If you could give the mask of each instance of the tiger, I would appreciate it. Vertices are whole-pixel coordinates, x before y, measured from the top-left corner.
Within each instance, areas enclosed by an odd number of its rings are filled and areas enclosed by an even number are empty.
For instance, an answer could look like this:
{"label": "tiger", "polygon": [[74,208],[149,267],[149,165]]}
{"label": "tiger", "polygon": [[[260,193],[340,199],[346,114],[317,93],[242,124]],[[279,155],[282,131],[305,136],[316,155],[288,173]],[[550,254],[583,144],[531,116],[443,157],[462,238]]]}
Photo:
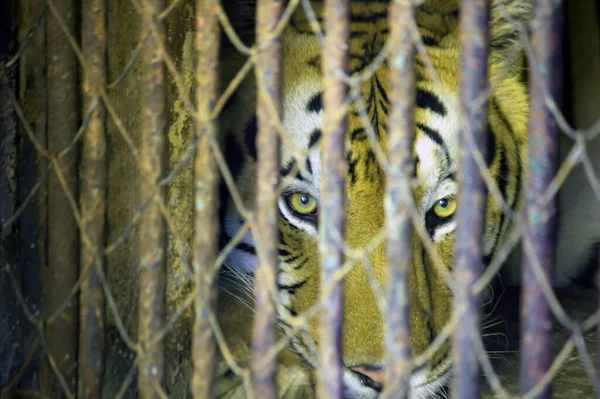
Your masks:
{"label": "tiger", "polygon": [[[320,270],[318,234],[323,116],[322,96],[324,88],[321,67],[321,44],[302,8],[298,6],[282,34],[283,80],[282,121],[286,137],[282,140],[280,174],[288,182],[278,201],[280,239],[277,281],[277,334],[288,341],[278,356],[277,389],[280,398],[316,398],[317,349],[319,344],[318,317],[307,317],[303,331],[294,330],[289,321],[304,316],[319,300]],[[416,91],[413,193],[416,210],[435,248],[449,272],[453,269],[458,182],[459,133],[462,125],[459,93],[460,61],[458,1],[425,0],[413,8],[422,47],[415,55]],[[516,212],[523,208],[527,163],[529,100],[526,61],[519,37],[531,17],[530,0],[492,0],[491,5],[489,63],[490,95],[488,101],[486,166],[506,204]],[[384,204],[385,174],[363,122],[365,114],[381,149],[386,152],[390,86],[388,65],[386,61],[360,86],[359,97],[348,109],[345,244],[354,250],[369,246],[385,226]],[[383,317],[366,270],[367,265],[382,288],[388,280],[386,242],[379,242],[362,263],[358,262],[343,278],[343,329],[342,348],[344,398],[369,399],[381,396],[386,355]],[[252,328],[254,300],[254,278],[258,262],[252,231],[248,231],[229,255],[219,275],[218,322],[231,357],[239,367],[250,367],[252,355]],[[251,73],[242,82],[219,117],[220,130],[226,135],[224,146],[227,163],[245,206],[255,211],[257,156],[256,78]],[[410,285],[411,289],[410,340],[412,355],[422,354],[440,333],[452,314],[452,293],[419,239],[414,237]],[[388,1],[353,0],[350,4],[351,21],[349,49],[350,73],[357,74],[367,69],[381,51],[389,37]],[[411,372],[411,398],[427,399],[443,395],[451,377],[450,342],[443,343],[425,364]],[[570,247],[571,256],[559,256],[555,285],[567,285],[579,272],[592,242],[600,237],[598,226],[578,240],[570,238],[575,229],[566,227],[557,240]],[[483,241],[483,264],[488,267],[515,227],[488,193]],[[216,368],[216,392],[218,398],[244,398],[247,393],[247,383],[223,355]],[[224,196],[222,208],[222,246],[235,237],[246,222],[231,197]],[[234,2],[236,8],[229,16],[240,36],[252,37],[255,3],[251,0]],[[233,48],[224,48],[222,56],[222,85],[227,85],[246,59]],[[310,3],[319,23],[323,23],[323,1],[314,0]],[[577,201],[565,201],[571,209],[578,208]],[[302,158],[293,147],[306,151]],[[597,204],[587,211],[599,212]]]}

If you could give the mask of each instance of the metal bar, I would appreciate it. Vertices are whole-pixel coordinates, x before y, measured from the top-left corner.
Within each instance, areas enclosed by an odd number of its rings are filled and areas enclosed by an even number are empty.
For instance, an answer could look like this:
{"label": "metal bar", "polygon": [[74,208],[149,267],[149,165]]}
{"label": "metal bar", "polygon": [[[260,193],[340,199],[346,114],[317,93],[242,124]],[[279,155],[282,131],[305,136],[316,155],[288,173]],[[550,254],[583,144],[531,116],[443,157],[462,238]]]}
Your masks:
{"label": "metal bar", "polygon": [[[526,212],[526,226],[522,273],[521,344],[521,392],[528,392],[541,380],[552,364],[552,313],[535,272],[537,259],[543,270],[538,270],[551,282],[554,265],[555,239],[555,222],[556,204],[554,200],[545,203],[541,200],[557,170],[558,160],[558,131],[556,123],[545,103],[544,85],[554,98],[558,98],[562,76],[561,25],[556,17],[553,0],[535,0],[533,6],[533,17],[531,25],[531,43],[533,59],[529,59],[530,67],[530,103],[528,176],[525,184]],[[536,398],[551,398],[551,388],[549,384]]]}
{"label": "metal bar", "polygon": [[205,399],[214,397],[213,375],[215,364],[216,341],[208,316],[215,312],[216,298],[214,265],[217,257],[219,230],[218,208],[219,204],[219,194],[218,189],[220,177],[217,164],[212,154],[211,143],[217,143],[218,125],[210,116],[218,99],[218,65],[220,33],[217,15],[218,0],[196,0],[196,48],[198,60],[196,72],[196,99],[200,120],[196,129],[199,140],[196,151],[194,165],[195,226],[192,268],[194,272],[194,279],[198,292],[195,302],[195,320],[193,330],[192,356],[194,368],[192,380],[192,392],[195,399]]}
{"label": "metal bar", "polygon": [[384,398],[408,398],[410,393],[411,358],[410,337],[410,271],[412,267],[412,224],[410,216],[410,205],[412,201],[411,182],[414,168],[412,150],[414,139],[415,74],[414,65],[415,59],[414,32],[416,28],[412,0],[395,0],[390,7],[391,37],[392,44],[389,57],[391,91],[390,96],[391,108],[388,124],[388,166],[386,186],[385,207],[387,226],[387,254],[390,276],[387,295],[386,320],[386,347],[388,352],[384,387]]}
{"label": "metal bar", "polygon": [[103,251],[105,243],[106,193],[107,166],[106,159],[105,112],[103,104],[99,99],[99,92],[106,84],[107,78],[106,61],[107,49],[106,2],[102,0],[85,0],[82,5],[82,49],[88,65],[83,84],[83,112],[86,116],[93,106],[94,110],[90,118],[88,127],[83,139],[83,150],[81,164],[82,169],[80,203],[83,225],[81,235],[80,273],[90,269],[82,284],[80,296],[79,375],[79,398],[101,398],[103,377],[105,369],[105,337],[104,333],[105,319],[105,300],[97,269],[104,267]]}
{"label": "metal bar", "polygon": [[[13,58],[18,50],[16,24],[16,2],[11,0],[0,3],[0,244],[0,261],[3,266],[8,261],[15,264],[16,277],[21,285],[25,273],[26,265],[19,260],[15,262],[20,256],[19,246],[5,244],[19,236],[18,225],[14,219],[18,208],[17,202],[21,181],[17,187],[17,176],[18,168],[17,155],[18,141],[17,137],[18,119],[11,99],[17,95],[17,63],[7,67],[6,63]],[[11,390],[15,376],[15,371],[26,360],[24,350],[29,344],[26,332],[28,325],[22,316],[15,294],[11,288],[8,274],[4,270],[0,272],[0,336],[4,337],[0,343],[0,386],[0,396]]]}
{"label": "metal bar", "polygon": [[465,125],[461,130],[461,152],[459,162],[459,176],[455,265],[454,312],[462,311],[453,336],[454,382],[452,388],[452,398],[467,399],[480,398],[479,369],[477,353],[473,337],[479,335],[481,302],[479,296],[473,293],[472,287],[482,273],[484,223],[487,197],[484,183],[477,166],[473,152],[477,150],[486,158],[487,124],[487,101],[481,101],[488,89],[488,55],[490,4],[489,0],[463,0],[461,4],[460,21],[461,64],[460,90]]}
{"label": "metal bar", "polygon": [[342,282],[336,278],[336,273],[344,261],[345,212],[346,208],[346,183],[347,167],[345,149],[345,143],[347,128],[347,116],[343,112],[347,89],[342,74],[348,74],[349,68],[348,48],[350,29],[350,2],[346,0],[326,0],[324,9],[325,37],[322,59],[324,82],[323,102],[324,106],[323,138],[321,146],[322,162],[321,200],[319,222],[319,246],[321,257],[320,301],[322,305],[320,315],[318,356],[320,369],[317,377],[317,390],[319,398],[341,399],[343,395],[342,340],[343,308],[343,297]]}
{"label": "metal bar", "polygon": [[257,231],[253,229],[253,236],[257,238],[259,265],[256,272],[256,313],[254,321],[252,373],[254,394],[254,398],[277,399],[277,391],[275,378],[278,358],[270,351],[275,342],[276,306],[272,293],[277,291],[276,280],[278,266],[279,222],[277,202],[280,177],[280,139],[275,118],[281,119],[282,111],[282,70],[281,49],[282,41],[280,37],[269,40],[282,12],[283,0],[259,0],[257,6],[257,41],[260,48],[257,55],[257,112],[258,132],[256,141],[258,154],[257,209]]}
{"label": "metal bar", "polygon": [[[78,128],[78,111],[77,62],[73,51],[55,16],[48,16],[46,21],[47,41],[47,97],[48,149],[51,154],[58,154],[70,144]],[[48,214],[47,269],[44,277],[46,314],[51,315],[68,300],[70,289],[76,284],[78,276],[78,251],[79,231],[68,198],[61,185],[57,173],[53,172],[49,175],[48,186]],[[46,332],[49,349],[57,364],[58,369],[66,379],[69,395],[75,393],[77,381],[77,330],[78,318],[77,303],[71,300],[60,316],[46,326]],[[70,195],[77,197],[77,153],[73,149],[59,161]],[[64,397],[67,393],[63,391],[49,363],[44,360],[41,371],[40,384],[43,393],[54,398]],[[58,0],[53,3],[70,33],[75,34],[76,3],[74,0]]]}
{"label": "metal bar", "polygon": [[[597,381],[600,381],[600,345],[596,345],[596,375]],[[599,293],[598,297],[597,308],[596,312],[600,315],[600,268],[596,272],[596,287]],[[596,322],[596,336],[597,342],[600,342],[600,317]],[[597,250],[596,259],[598,265],[600,265],[600,246]],[[596,398],[600,399],[600,389],[596,389]]]}
{"label": "metal bar", "polygon": [[[167,152],[166,138],[167,132],[167,93],[166,76],[162,59],[158,50],[159,44],[154,40],[161,40],[166,46],[166,40],[164,23],[158,17],[165,7],[165,0],[143,0],[142,5],[142,23],[144,30],[141,36],[146,38],[142,50],[142,78],[143,84],[142,135],[140,162],[140,198],[143,203],[146,199],[153,198],[141,218],[139,230],[140,262],[139,280],[140,284],[138,337],[140,349],[139,360],[138,391],[142,399],[160,398],[160,394],[155,387],[164,387],[165,369],[164,340],[159,340],[151,344],[153,337],[165,326],[166,294],[166,225],[160,211],[158,201],[165,201],[165,187],[158,187],[158,183],[165,175]],[[155,26],[157,35],[148,35],[151,23]]]}

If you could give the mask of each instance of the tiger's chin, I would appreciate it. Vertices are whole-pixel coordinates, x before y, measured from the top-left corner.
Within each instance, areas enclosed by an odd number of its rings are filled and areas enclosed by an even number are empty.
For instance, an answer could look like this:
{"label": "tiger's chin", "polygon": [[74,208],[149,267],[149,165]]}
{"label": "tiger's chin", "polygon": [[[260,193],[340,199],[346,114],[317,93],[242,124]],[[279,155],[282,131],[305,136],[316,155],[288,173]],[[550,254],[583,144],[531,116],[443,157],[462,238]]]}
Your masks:
{"label": "tiger's chin", "polygon": [[[317,393],[315,369],[304,364],[294,362],[279,364],[277,372],[278,399],[317,399]],[[410,382],[411,388],[409,399],[429,399],[448,398],[446,387],[450,380],[451,361],[449,360],[432,371],[427,367],[423,367],[413,372]],[[382,399],[382,386],[367,378],[349,369],[345,369],[343,376],[343,399]],[[238,399],[246,398],[249,387],[240,376],[231,375],[217,380],[217,398]],[[432,379],[432,372],[438,375]]]}
{"label": "tiger's chin", "polygon": [[[431,375],[432,371],[427,367],[423,367],[413,372],[410,381],[411,389],[409,399],[430,399],[445,398],[449,396],[446,393],[446,387],[450,379],[450,371],[451,361],[449,360],[433,371],[440,374],[432,379]],[[382,397],[383,386],[379,385],[373,386],[372,380],[370,383],[365,383],[364,379],[349,370],[346,370],[343,378],[344,388],[344,399],[378,399]]]}

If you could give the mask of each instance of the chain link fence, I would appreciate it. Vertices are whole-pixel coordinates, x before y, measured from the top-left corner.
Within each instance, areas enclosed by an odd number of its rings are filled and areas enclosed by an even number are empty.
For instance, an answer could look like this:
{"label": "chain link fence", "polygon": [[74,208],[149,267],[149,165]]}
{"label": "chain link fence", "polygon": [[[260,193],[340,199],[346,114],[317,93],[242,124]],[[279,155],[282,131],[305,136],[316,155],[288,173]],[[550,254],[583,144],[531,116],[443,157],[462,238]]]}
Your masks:
{"label": "chain link fence", "polygon": [[[29,0],[4,3],[0,80],[2,263],[2,355],[2,397],[129,397],[156,398],[181,397],[212,398],[219,391],[220,363],[225,363],[247,397],[276,399],[278,359],[290,347],[290,334],[277,334],[282,322],[302,337],[317,357],[315,395],[324,398],[345,398],[343,351],[344,280],[353,269],[362,267],[385,320],[385,374],[376,390],[389,398],[409,398],[411,373],[432,360],[444,345],[452,345],[453,368],[452,397],[464,399],[480,397],[484,380],[495,397],[518,397],[504,387],[481,337],[483,294],[519,241],[523,246],[521,398],[550,398],[550,384],[574,352],[581,360],[597,397],[600,393],[600,377],[583,338],[600,324],[598,311],[581,320],[571,317],[558,300],[551,284],[555,246],[555,197],[565,179],[578,164],[585,171],[596,202],[600,200],[600,184],[588,144],[600,133],[600,122],[577,130],[561,112],[562,70],[569,61],[562,48],[564,4],[554,0],[533,0],[531,17],[524,26],[512,18],[506,2],[498,2],[501,15],[512,24],[529,64],[530,122],[527,181],[523,182],[523,213],[507,202],[488,166],[488,99],[499,83],[488,77],[490,1],[474,0],[460,1],[461,125],[455,265],[450,268],[443,261],[413,199],[416,84],[419,78],[414,65],[420,63],[439,92],[448,91],[428,53],[429,38],[420,35],[419,10],[435,9],[436,1],[395,0],[389,3],[390,32],[381,48],[362,68],[355,68],[350,50],[352,1],[257,1],[256,44],[249,45],[239,31],[238,15],[247,12],[248,2],[137,0],[118,2],[99,0]],[[277,296],[280,250],[279,198],[317,148],[322,154],[319,208],[320,289],[317,302],[301,314],[281,315]],[[309,149],[294,144],[284,125],[283,32],[299,12],[324,49],[319,63],[324,77],[322,137]],[[351,118],[359,119],[385,186],[384,224],[361,249],[345,244],[348,164],[346,149]],[[219,322],[219,277],[231,251],[243,244],[248,231],[253,233],[259,267],[255,270],[250,362],[237,359]],[[255,73],[257,116],[256,204],[237,187],[235,168],[223,147],[226,136],[218,119],[251,73]],[[418,240],[453,299],[453,309],[426,350],[414,354],[411,348],[411,276],[414,240]],[[360,88],[382,68],[389,68],[387,139],[383,146]],[[515,226],[489,264],[484,268],[483,228],[488,195]],[[232,200],[244,222],[229,242],[221,243],[224,195]],[[367,258],[385,242],[389,279],[382,287]],[[221,72],[224,46],[238,50],[241,68],[223,86]],[[552,350],[552,319],[571,334],[555,357]],[[282,177],[280,147],[293,154],[297,160]],[[574,144],[559,165],[559,135]],[[318,320],[319,346],[307,333],[313,320]],[[455,19],[453,1],[436,6]]]}

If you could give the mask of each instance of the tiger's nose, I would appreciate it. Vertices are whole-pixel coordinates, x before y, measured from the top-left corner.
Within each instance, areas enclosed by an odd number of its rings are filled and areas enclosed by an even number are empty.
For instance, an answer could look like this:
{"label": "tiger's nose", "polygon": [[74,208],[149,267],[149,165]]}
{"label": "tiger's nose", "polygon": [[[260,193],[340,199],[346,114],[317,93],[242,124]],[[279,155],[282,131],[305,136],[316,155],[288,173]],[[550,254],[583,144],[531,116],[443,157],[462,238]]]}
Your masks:
{"label": "tiger's nose", "polygon": [[350,370],[356,374],[360,379],[362,384],[377,391],[377,392],[381,392],[383,387],[384,377],[384,369],[379,366],[362,366],[358,366],[350,367]]}

